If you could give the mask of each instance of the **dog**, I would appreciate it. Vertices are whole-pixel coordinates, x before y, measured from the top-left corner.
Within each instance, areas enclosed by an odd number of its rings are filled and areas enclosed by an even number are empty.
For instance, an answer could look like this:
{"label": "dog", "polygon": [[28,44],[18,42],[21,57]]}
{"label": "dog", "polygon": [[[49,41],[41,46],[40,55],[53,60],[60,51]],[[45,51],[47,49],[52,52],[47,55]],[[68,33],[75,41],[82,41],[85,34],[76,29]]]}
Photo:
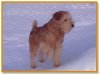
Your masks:
{"label": "dog", "polygon": [[39,51],[39,60],[40,62],[44,62],[44,57],[45,53],[48,58],[51,55],[53,59],[53,64],[56,68],[57,67],[61,65],[60,57],[61,57],[62,48],[62,44],[65,33],[71,32],[69,31],[74,27],[74,23],[70,13],[67,11],[57,11],[59,12],[55,12],[52,17],[49,21],[49,22],[45,24],[41,27],[39,27],[38,28],[36,19],[33,23],[33,26],[29,36],[29,44],[30,52],[31,66],[32,68],[36,68],[35,59],[35,57],[38,51]]}

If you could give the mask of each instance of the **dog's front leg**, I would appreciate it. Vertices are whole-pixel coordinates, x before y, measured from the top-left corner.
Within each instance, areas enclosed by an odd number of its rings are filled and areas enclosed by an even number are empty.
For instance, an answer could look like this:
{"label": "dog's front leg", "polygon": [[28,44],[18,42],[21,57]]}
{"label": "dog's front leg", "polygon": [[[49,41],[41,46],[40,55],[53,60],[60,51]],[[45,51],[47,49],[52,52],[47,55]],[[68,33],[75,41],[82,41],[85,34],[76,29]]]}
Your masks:
{"label": "dog's front leg", "polygon": [[44,58],[43,55],[44,57],[44,52],[41,50],[40,49],[39,56],[39,60],[40,62],[44,62]]}
{"label": "dog's front leg", "polygon": [[60,59],[61,57],[61,52],[62,48],[63,47],[59,46],[55,48],[54,53],[54,59],[53,57],[54,61],[53,59],[54,63],[54,66],[57,67],[61,65]]}

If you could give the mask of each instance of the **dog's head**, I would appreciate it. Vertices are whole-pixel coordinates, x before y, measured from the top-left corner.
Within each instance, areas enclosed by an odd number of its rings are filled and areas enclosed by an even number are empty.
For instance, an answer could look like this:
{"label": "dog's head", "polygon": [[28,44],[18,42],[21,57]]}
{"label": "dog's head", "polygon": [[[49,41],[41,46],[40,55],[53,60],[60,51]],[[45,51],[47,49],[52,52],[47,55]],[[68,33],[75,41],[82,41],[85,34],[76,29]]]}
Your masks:
{"label": "dog's head", "polygon": [[67,32],[71,30],[74,26],[74,24],[71,16],[69,12],[67,11],[59,11],[53,14],[53,18],[61,25],[61,28],[63,32]]}

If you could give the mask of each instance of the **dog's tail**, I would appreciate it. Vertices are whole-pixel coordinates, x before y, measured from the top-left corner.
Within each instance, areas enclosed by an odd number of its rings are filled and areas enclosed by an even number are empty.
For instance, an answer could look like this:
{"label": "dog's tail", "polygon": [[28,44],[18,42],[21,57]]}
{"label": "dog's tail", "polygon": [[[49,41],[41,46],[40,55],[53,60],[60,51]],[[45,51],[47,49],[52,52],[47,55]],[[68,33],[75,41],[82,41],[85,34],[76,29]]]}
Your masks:
{"label": "dog's tail", "polygon": [[37,20],[34,20],[32,24],[32,30],[36,29],[37,27]]}

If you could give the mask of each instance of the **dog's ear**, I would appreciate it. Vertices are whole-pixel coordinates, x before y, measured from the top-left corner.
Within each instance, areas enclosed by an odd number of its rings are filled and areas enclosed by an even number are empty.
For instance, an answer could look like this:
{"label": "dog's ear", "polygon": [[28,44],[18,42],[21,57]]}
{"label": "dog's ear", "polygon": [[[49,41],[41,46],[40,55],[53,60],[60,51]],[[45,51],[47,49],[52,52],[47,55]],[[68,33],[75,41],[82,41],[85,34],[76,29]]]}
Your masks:
{"label": "dog's ear", "polygon": [[62,16],[62,12],[57,12],[53,14],[53,18],[57,20],[60,20]]}
{"label": "dog's ear", "polygon": [[61,20],[61,19],[64,15],[70,13],[67,11],[59,11],[53,14],[53,18],[56,20]]}

